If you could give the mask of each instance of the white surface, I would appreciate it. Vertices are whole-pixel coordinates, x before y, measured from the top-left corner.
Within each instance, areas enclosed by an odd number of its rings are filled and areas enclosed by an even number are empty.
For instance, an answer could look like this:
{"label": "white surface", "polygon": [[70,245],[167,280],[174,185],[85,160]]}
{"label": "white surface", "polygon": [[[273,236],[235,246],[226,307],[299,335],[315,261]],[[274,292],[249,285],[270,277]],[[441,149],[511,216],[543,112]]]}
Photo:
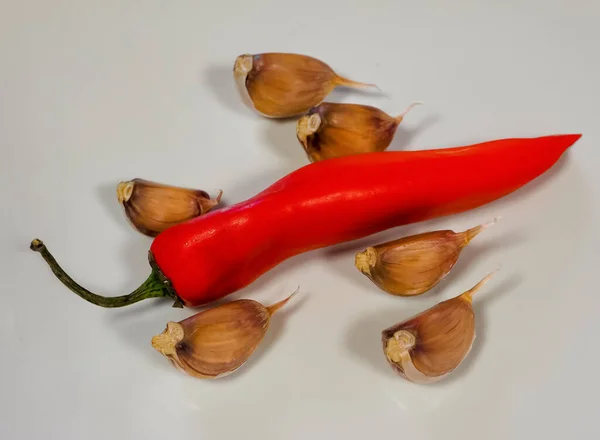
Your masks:
{"label": "white surface", "polygon": [[[0,5],[0,136],[2,147],[2,184],[0,340],[4,351],[0,365],[0,439],[218,439],[443,438],[494,439],[598,438],[600,299],[597,283],[600,205],[598,103],[600,88],[598,1],[519,1],[489,2],[396,1],[296,2],[292,13],[283,2],[121,1],[17,1]],[[231,73],[234,58],[242,52],[304,52],[323,59],[341,74],[357,80],[377,83],[388,96],[335,92],[329,99],[374,104],[389,112],[402,111],[411,100],[425,101],[405,119],[392,149],[445,147],[504,137],[580,132],[584,136],[548,176],[507,198],[470,213],[390,231],[338,251],[318,251],[290,260],[231,298],[250,297],[268,303],[281,299],[300,283],[302,295],[276,318],[261,348],[246,366],[228,378],[211,382],[186,378],[150,347],[150,337],[163,330],[165,322],[193,314],[160,301],[115,311],[93,307],[66,290],[28,247],[31,238],[41,237],[65,268],[87,287],[111,295],[133,290],[148,274],[146,255],[150,240],[131,230],[116,203],[115,183],[135,176],[214,191],[222,187],[228,203],[244,200],[306,161],[290,123],[278,123],[250,114],[237,98]],[[413,385],[393,375],[380,352],[380,330],[466,289],[500,264],[502,270],[476,298],[478,337],[470,357],[447,381],[430,387]],[[504,219],[472,243],[449,278],[438,289],[414,300],[394,298],[377,291],[353,266],[353,252],[371,243],[437,227],[465,228],[499,215]]]}

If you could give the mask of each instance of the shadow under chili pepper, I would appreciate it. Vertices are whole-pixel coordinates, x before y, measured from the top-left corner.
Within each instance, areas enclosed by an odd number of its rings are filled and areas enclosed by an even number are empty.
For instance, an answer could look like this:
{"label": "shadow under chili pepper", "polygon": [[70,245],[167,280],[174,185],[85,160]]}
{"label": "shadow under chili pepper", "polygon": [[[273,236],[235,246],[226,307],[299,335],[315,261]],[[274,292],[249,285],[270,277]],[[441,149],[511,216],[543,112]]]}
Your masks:
{"label": "shadow under chili pepper", "polygon": [[258,174],[252,174],[241,180],[231,187],[224,190],[224,194],[222,200],[228,206],[245,201],[261,192],[296,168],[292,167],[288,170],[279,167],[275,169],[268,169],[264,170]]}
{"label": "shadow under chili pepper", "polygon": [[[263,274],[252,283],[239,291],[218,301],[228,302],[233,295],[241,297],[255,298],[256,294],[267,289],[273,291],[273,286],[277,280],[282,280],[284,286],[299,285],[302,291],[302,284],[299,274],[297,279],[293,279],[289,277],[289,273],[300,266],[308,264],[309,261],[319,258],[319,251],[313,251],[304,253],[288,259]],[[281,295],[289,295],[292,291],[283,291],[277,293]],[[303,295],[300,291],[297,296]]]}
{"label": "shadow under chili pepper", "polygon": [[[569,159],[567,151],[557,163],[545,173],[512,193],[480,207],[455,214],[430,219],[393,228],[356,240],[329,247],[323,250],[323,255],[332,261],[332,267],[355,284],[358,278],[365,276],[358,272],[354,266],[354,255],[370,246],[408,236],[422,232],[448,228],[450,223],[464,224],[466,219],[475,216],[482,217],[481,210],[491,211],[497,213],[505,212],[506,207],[517,206],[520,200],[525,199],[539,191],[540,187],[552,181],[566,166]],[[456,266],[440,284],[445,284],[459,275],[455,273],[461,267],[466,268],[475,258],[467,259],[470,247],[477,248],[482,245],[475,241],[464,250],[464,254],[459,259]],[[518,234],[504,239],[507,243],[503,241],[496,243],[500,246],[515,245],[526,238]],[[572,204],[576,199],[571,198],[567,203]]]}
{"label": "shadow under chili pepper", "polygon": [[356,252],[363,251],[368,247],[376,244],[385,242],[415,234],[420,230],[419,226],[423,223],[417,223],[415,224],[405,225],[385,230],[378,233],[355,240],[346,242],[323,249],[323,253],[328,257],[334,257],[352,254],[353,259]]}

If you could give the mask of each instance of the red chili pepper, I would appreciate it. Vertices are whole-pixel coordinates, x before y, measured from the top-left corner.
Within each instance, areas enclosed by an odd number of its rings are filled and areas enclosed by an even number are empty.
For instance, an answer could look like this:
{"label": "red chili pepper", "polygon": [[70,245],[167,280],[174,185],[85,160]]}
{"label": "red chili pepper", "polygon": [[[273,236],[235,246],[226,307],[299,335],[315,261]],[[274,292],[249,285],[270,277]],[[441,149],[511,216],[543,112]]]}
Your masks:
{"label": "red chili pepper", "polygon": [[153,272],[146,282],[132,294],[119,297],[104,297],[91,293],[73,281],[58,265],[41,241],[33,240],[31,248],[42,253],[57,277],[70,289],[88,301],[104,307],[121,307],[149,297],[170,296],[185,306],[197,306],[223,297],[248,285],[264,273],[288,258],[304,252],[364,237],[392,227],[473,209],[513,192],[550,168],[581,135],[575,134],[528,138],[504,139],[462,147],[423,151],[370,153],[327,160],[307,165],[281,179],[265,190],[246,201],[213,212],[167,229],[154,239],[149,252]]}

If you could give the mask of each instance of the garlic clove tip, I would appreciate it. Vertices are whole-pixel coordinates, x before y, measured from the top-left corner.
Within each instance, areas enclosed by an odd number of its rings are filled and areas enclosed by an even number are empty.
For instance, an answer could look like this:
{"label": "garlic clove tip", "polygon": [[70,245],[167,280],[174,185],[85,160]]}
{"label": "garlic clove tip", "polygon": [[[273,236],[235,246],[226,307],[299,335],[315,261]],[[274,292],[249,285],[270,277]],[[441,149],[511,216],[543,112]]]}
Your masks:
{"label": "garlic clove tip", "polygon": [[218,193],[214,200],[215,200],[217,204],[220,203],[223,193],[223,190],[219,189],[221,190],[218,190]]}
{"label": "garlic clove tip", "polygon": [[458,296],[465,301],[472,302],[472,298],[474,294],[478,292],[500,269],[499,268],[494,271],[490,273],[470,289]]}
{"label": "garlic clove tip", "polygon": [[375,88],[380,91],[382,90],[375,84],[371,83],[367,83],[355,81],[338,75],[334,79],[335,85],[344,87],[353,88]]}
{"label": "garlic clove tip", "polygon": [[293,292],[286,298],[276,303],[266,307],[267,311],[268,311],[270,316],[271,316],[286,305],[295,295],[299,292],[300,288],[298,285],[297,287],[294,292]]}
{"label": "garlic clove tip", "polygon": [[398,124],[399,123],[402,122],[405,116],[415,107],[419,105],[423,105],[423,102],[419,101],[412,102],[414,103],[409,104],[407,108],[401,114],[394,118]]}
{"label": "garlic clove tip", "polygon": [[465,237],[465,243],[462,245],[466,245],[482,232],[495,224],[499,221],[500,217],[496,217],[490,221],[476,226],[467,230],[463,233]]}

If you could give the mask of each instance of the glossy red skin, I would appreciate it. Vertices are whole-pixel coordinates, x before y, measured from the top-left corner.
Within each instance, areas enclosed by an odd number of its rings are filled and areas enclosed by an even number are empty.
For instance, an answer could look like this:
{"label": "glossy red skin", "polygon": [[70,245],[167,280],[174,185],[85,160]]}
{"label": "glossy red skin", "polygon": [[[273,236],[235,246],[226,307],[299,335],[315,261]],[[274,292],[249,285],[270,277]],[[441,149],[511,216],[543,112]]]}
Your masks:
{"label": "glossy red skin", "polygon": [[154,239],[151,250],[158,266],[169,279],[185,306],[196,306],[221,298],[246,286],[270,269],[290,257],[308,251],[364,237],[389,228],[472,209],[507,195],[548,170],[581,135],[558,135],[536,138],[504,139],[462,147],[424,151],[386,152],[371,153],[326,160],[305,166],[279,180],[267,189],[246,201],[210,213],[166,230]]}

